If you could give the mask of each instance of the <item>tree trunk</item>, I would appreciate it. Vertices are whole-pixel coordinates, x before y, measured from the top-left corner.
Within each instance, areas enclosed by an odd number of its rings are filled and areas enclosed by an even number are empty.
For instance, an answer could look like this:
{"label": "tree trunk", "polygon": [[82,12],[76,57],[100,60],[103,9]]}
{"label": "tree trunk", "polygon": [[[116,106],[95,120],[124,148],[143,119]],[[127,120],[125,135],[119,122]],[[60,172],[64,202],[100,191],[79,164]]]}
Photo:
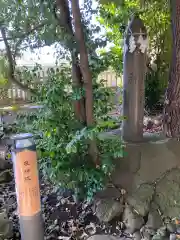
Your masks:
{"label": "tree trunk", "polygon": [[[71,19],[69,8],[68,0],[56,0],[56,6],[60,11],[60,17],[56,16],[56,17],[61,28],[63,28],[65,33],[68,35],[67,48],[69,48],[70,52],[71,52],[72,64],[72,78],[73,86],[76,88],[82,88],[83,86],[82,76],[79,64],[78,57],[78,51],[75,47],[75,42]],[[85,100],[83,96],[80,100],[74,100],[73,105],[74,103],[74,110],[76,118],[84,125],[86,125],[85,103]]]}
{"label": "tree trunk", "polygon": [[171,18],[173,41],[172,57],[170,70],[168,87],[166,93],[165,103],[164,110],[164,128],[165,134],[169,137],[179,138],[180,136],[180,1],[178,0],[172,0],[170,1],[171,13]]}
{"label": "tree trunk", "polygon": [[[77,54],[72,55],[72,78],[73,86],[76,88],[82,88],[83,86],[82,75],[79,64],[78,63],[78,59]],[[85,104],[85,98],[83,97],[79,100],[75,100],[74,103],[74,109],[76,117],[85,127],[86,125],[86,121]]]}
{"label": "tree trunk", "polygon": [[[71,0],[72,9],[73,21],[74,21],[75,35],[79,50],[80,54],[80,66],[83,78],[85,90],[85,94],[86,98],[85,99],[86,118],[87,126],[91,128],[94,124],[93,105],[93,92],[92,79],[92,75],[89,66],[88,55],[87,48],[86,48],[84,36],[83,29],[81,21],[81,15],[79,5],[79,1],[77,0]],[[98,157],[98,153],[96,143],[93,139],[93,141],[90,141],[89,152],[93,161],[98,165],[99,164]]]}
{"label": "tree trunk", "polygon": [[88,126],[92,126],[94,124],[93,111],[93,96],[92,91],[93,93],[92,82],[92,75],[89,66],[87,49],[86,49],[84,37],[83,30],[81,22],[81,17],[78,0],[72,0],[72,11],[74,23],[75,31],[75,36],[79,47],[80,55],[80,66],[83,78],[85,88],[86,92],[86,116],[87,124]]}

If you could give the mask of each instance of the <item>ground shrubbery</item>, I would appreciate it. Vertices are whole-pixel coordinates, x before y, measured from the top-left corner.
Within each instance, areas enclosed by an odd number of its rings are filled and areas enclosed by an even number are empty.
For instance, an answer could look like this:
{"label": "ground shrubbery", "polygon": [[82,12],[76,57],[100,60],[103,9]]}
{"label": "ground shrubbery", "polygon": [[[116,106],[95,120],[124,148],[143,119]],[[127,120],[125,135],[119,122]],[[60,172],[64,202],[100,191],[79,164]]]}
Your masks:
{"label": "ground shrubbery", "polygon": [[[100,83],[94,83],[94,109],[96,120],[96,124],[93,128],[89,129],[85,126],[83,126],[75,119],[73,107],[73,94],[71,86],[71,78],[70,71],[67,67],[58,72],[49,72],[48,79],[43,85],[40,90],[39,101],[45,107],[39,111],[37,115],[27,116],[23,122],[26,120],[26,131],[37,133],[41,132],[43,135],[42,139],[37,140],[37,146],[40,163],[40,167],[44,175],[58,185],[66,187],[75,190],[79,196],[84,197],[91,198],[95,192],[103,188],[110,175],[113,170],[114,165],[113,162],[114,159],[123,155],[123,144],[121,140],[116,138],[112,139],[99,139],[99,133],[113,126],[114,122],[107,117],[107,113],[112,107],[112,103],[108,100],[112,97],[110,90],[106,88]],[[88,154],[88,139],[95,139],[97,144],[99,153],[100,165],[97,166],[93,163]]]}

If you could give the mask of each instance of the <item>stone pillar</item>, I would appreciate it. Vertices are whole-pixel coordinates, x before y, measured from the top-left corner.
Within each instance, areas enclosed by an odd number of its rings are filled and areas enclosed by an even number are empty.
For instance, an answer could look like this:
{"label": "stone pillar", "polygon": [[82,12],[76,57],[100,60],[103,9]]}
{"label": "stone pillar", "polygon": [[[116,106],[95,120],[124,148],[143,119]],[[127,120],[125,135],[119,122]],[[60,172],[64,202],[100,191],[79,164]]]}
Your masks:
{"label": "stone pillar", "polygon": [[126,34],[124,41],[124,48],[123,71],[123,115],[127,119],[123,121],[122,130],[122,134],[124,141],[139,142],[143,140],[143,128],[144,106],[145,86],[146,64],[146,55],[148,44],[147,34],[146,29],[142,21],[138,16],[134,16],[131,21],[127,29]]}

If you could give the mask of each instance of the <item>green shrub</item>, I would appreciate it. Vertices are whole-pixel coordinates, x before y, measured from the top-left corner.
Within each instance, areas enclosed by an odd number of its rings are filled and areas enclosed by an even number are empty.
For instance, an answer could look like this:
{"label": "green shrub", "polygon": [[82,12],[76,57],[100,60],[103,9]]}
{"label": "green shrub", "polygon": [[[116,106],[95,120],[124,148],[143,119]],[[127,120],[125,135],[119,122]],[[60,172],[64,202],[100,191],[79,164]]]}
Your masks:
{"label": "green shrub", "polygon": [[[83,126],[74,118],[73,104],[72,100],[74,96],[71,86],[71,77],[69,68],[65,68],[58,72],[49,72],[47,81],[41,86],[39,101],[45,106],[38,113],[29,120],[28,115],[24,121],[26,126],[26,131],[42,133],[43,135],[42,139],[37,140],[37,148],[40,161],[40,167],[43,173],[43,175],[50,179],[56,184],[67,188],[72,189],[82,197],[92,198],[93,194],[104,187],[114,167],[114,158],[123,157],[123,144],[120,138],[106,139],[99,138],[99,133],[105,130],[112,122],[106,114],[111,109],[112,105],[108,99],[112,96],[108,89],[104,88],[101,83],[94,83],[94,108],[97,124],[91,130]],[[101,165],[97,167],[89,158],[88,153],[88,139],[95,139],[97,143]]]}
{"label": "green shrub", "polygon": [[149,111],[158,110],[162,110],[163,106],[162,101],[162,95],[164,95],[165,89],[165,85],[161,84],[162,80],[159,71],[155,71],[151,70],[152,71],[149,71],[146,77],[145,86],[145,103],[146,109],[151,110]]}

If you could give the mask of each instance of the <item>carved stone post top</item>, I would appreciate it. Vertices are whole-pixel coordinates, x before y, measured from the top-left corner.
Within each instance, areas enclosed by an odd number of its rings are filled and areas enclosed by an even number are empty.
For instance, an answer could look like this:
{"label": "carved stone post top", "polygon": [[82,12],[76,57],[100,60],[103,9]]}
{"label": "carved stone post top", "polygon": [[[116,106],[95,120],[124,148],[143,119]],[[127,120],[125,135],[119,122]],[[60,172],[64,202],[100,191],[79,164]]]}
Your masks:
{"label": "carved stone post top", "polygon": [[147,33],[146,26],[145,28],[143,21],[138,17],[140,16],[134,15],[127,28],[124,41],[125,53],[128,49],[130,53],[133,53],[137,48],[139,49],[141,53],[145,53],[148,47],[148,42]]}
{"label": "carved stone post top", "polygon": [[126,32],[127,30],[127,35],[137,35],[142,34],[144,37],[144,35],[147,36],[147,31],[145,26],[143,22],[138,15],[134,15],[131,20],[128,26]]}

